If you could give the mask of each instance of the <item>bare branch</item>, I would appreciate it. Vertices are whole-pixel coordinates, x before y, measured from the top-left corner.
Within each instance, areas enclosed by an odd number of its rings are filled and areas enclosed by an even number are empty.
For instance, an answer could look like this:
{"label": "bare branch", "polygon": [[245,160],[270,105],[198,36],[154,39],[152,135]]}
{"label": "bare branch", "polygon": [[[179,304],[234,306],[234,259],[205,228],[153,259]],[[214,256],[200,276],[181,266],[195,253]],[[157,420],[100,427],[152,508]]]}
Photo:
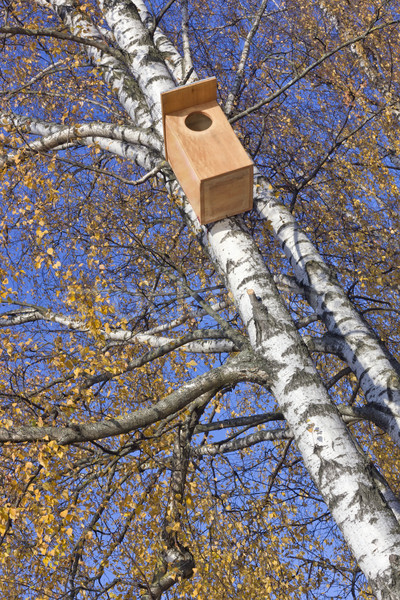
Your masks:
{"label": "bare branch", "polygon": [[174,4],[176,0],[169,0],[165,5],[160,11],[157,15],[154,22],[154,28],[158,25],[163,17],[172,5]]}
{"label": "bare branch", "polygon": [[[106,149],[112,146],[111,140],[117,140],[128,144],[141,146],[158,151],[160,147],[154,148],[155,138],[153,134],[149,135],[147,131],[127,126],[121,126],[103,122],[93,122],[88,124],[76,124],[64,127],[57,125],[48,125],[54,132],[28,143],[28,145],[19,149],[16,153],[6,156],[0,163],[0,167],[10,165],[17,161],[21,161],[26,155],[37,153],[46,152],[52,149],[61,148],[66,144],[70,144],[76,142],[82,142],[84,139],[85,144],[94,145],[100,144]],[[0,119],[3,125],[9,123],[14,125],[13,120],[4,116]],[[24,119],[24,124],[29,127],[29,119]],[[104,142],[101,138],[106,138],[110,142]]]}
{"label": "bare branch", "polygon": [[234,102],[239,92],[244,76],[244,71],[249,55],[252,41],[259,27],[261,19],[267,6],[269,0],[263,0],[259,9],[255,17],[251,28],[245,40],[238,68],[237,67],[236,75],[224,107],[225,112],[229,117],[231,114]]}
{"label": "bare branch", "polygon": [[[99,332],[109,344],[133,343],[137,342],[147,344],[158,350],[145,356],[150,356],[149,360],[159,357],[175,349],[180,348],[186,352],[205,353],[215,352],[220,353],[227,353],[239,350],[233,341],[226,339],[226,335],[221,331],[210,329],[205,329],[193,331],[177,338],[157,336],[152,332],[135,333],[123,328],[107,331],[102,328]],[[89,330],[84,322],[72,318],[45,308],[33,305],[29,306],[25,303],[19,303],[15,300],[11,303],[23,305],[23,309],[6,312],[0,315],[0,328],[16,326],[37,321],[53,322],[75,331],[88,332]],[[141,357],[135,367],[132,362],[131,368],[135,368],[144,364],[145,357]],[[155,328],[155,332],[169,327]],[[220,340],[214,343],[210,340]]]}
{"label": "bare branch", "polygon": [[120,62],[124,63],[125,61],[123,53],[110,47],[108,44],[100,40],[84,38],[67,32],[51,28],[28,28],[13,26],[4,26],[0,28],[0,36],[8,37],[16,35],[24,35],[34,37],[52,37],[54,38],[77,43],[81,45],[90,46],[110,55]]}
{"label": "bare branch", "polygon": [[332,50],[324,54],[318,59],[301,71],[286,84],[278,89],[265,99],[260,101],[252,106],[231,118],[230,119],[230,123],[234,123],[244,117],[254,112],[263,106],[273,101],[302,79],[309,73],[324,62],[345,48],[365,39],[369,35],[390,26],[398,24],[400,20],[396,19],[389,22],[371,27],[365,32],[344,42]]}
{"label": "bare branch", "polygon": [[262,442],[273,441],[277,441],[285,439],[292,439],[293,436],[289,429],[283,428],[282,429],[262,430],[258,431],[247,436],[226,442],[220,442],[212,444],[203,445],[192,449],[192,456],[214,456],[221,454],[232,452],[248,448]]}
{"label": "bare branch", "polygon": [[245,417],[240,417],[204,424],[200,424],[196,426],[195,433],[203,433],[230,428],[248,426],[255,426],[272,421],[284,420],[283,412],[271,412]]}

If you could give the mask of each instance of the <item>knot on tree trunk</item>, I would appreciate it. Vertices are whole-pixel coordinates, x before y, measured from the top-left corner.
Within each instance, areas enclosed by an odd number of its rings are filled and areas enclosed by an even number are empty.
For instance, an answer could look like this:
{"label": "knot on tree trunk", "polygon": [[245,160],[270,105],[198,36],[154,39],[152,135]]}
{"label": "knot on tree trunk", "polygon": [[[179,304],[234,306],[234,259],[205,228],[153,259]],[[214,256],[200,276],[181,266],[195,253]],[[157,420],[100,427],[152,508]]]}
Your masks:
{"label": "knot on tree trunk", "polygon": [[167,569],[167,573],[173,570],[177,572],[178,578],[187,579],[191,577],[193,573],[193,569],[195,565],[194,557],[188,548],[184,546],[177,541],[176,540],[174,545],[163,552],[163,561],[166,565]]}
{"label": "knot on tree trunk", "polygon": [[155,571],[152,582],[148,587],[146,591],[142,596],[142,600],[160,600],[164,592],[165,592],[180,580],[187,579],[192,576],[195,565],[194,557],[188,548],[179,543],[176,539],[172,544],[167,547],[161,552],[159,568]]}

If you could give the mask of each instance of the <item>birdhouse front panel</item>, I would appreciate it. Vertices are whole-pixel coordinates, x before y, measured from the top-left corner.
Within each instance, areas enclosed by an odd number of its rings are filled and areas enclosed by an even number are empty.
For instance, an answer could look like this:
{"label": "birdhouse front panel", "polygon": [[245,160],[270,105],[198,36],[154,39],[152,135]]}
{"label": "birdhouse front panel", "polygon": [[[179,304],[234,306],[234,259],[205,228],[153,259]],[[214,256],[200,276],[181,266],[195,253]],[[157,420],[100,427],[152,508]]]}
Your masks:
{"label": "birdhouse front panel", "polygon": [[252,209],[253,203],[253,170],[251,165],[251,168],[246,167],[202,182],[202,191],[201,195],[202,199],[199,221],[203,224],[211,223],[226,217],[237,215]]}
{"label": "birdhouse front panel", "polygon": [[[253,164],[238,139],[216,100],[216,82],[213,78],[174,90],[162,95],[164,133],[167,159],[201,223],[205,224],[252,209]],[[200,97],[202,102],[196,103]]]}

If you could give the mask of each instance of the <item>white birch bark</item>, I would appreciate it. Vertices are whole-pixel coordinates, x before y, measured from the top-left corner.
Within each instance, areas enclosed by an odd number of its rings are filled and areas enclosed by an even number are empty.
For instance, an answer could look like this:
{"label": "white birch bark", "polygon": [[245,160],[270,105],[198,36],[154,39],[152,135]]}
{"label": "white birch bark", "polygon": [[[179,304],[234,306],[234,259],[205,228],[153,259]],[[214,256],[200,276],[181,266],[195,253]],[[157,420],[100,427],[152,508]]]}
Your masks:
{"label": "white birch bark", "polygon": [[[143,96],[135,79],[128,77],[124,65],[118,62],[112,54],[107,54],[95,48],[87,46],[86,50],[91,61],[100,68],[107,83],[117,94],[119,101],[133,121],[141,127],[150,127],[153,123],[147,107]],[[102,35],[99,32],[83,13],[76,9],[73,2],[66,0],[49,0],[49,4],[57,14],[61,20],[70,30],[75,35],[90,39],[96,39],[103,41]]]}
{"label": "white birch bark", "polygon": [[[218,353],[230,353],[239,350],[232,340],[225,339],[224,333],[217,330],[197,330],[182,336],[172,337],[161,336],[155,334],[164,329],[169,329],[181,324],[183,320],[178,318],[176,323],[171,323],[147,332],[137,333],[124,329],[115,329],[108,331],[102,329],[98,332],[104,337],[108,348],[113,345],[144,344],[152,348],[164,350],[168,353],[178,348],[182,351],[189,353],[203,354]],[[1,313],[0,328],[16,327],[28,323],[40,321],[56,323],[72,331],[89,332],[84,322],[78,320],[60,313],[55,312],[45,308],[32,306],[7,312]],[[183,341],[188,337],[193,337],[193,341]],[[18,301],[14,301],[15,306]]]}
{"label": "white birch bark", "polygon": [[277,201],[271,192],[269,186],[261,181],[257,190],[258,197],[256,204],[260,214],[270,222],[277,238],[292,267],[298,283],[305,291],[307,299],[330,333],[338,337],[343,358],[356,375],[365,394],[376,423],[390,435],[396,444],[400,446],[400,383],[398,366],[391,360],[378,341],[375,335],[352,305],[336,278],[305,234],[300,229],[291,213]]}
{"label": "white birch bark", "polygon": [[177,84],[181,84],[184,77],[183,58],[181,55],[159,27],[154,27],[154,20],[143,0],[134,1],[140,17],[144,25],[153,35],[154,44],[164,61],[166,66]]}
{"label": "white birch bark", "polygon": [[149,134],[148,130],[143,130],[106,123],[97,122],[63,126],[16,115],[0,114],[0,123],[40,136],[19,149],[0,158],[0,167],[13,164],[17,158],[21,160],[21,152],[26,155],[55,150],[59,150],[79,144],[99,148],[114,155],[127,159],[148,171],[161,162],[162,158],[160,153],[161,147],[156,137]]}
{"label": "white birch bark", "polygon": [[170,73],[152,43],[148,32],[141,19],[134,3],[129,3],[122,0],[100,0],[100,5],[107,21],[121,49],[128,55],[130,67],[142,93],[145,97],[151,114],[153,118],[153,125],[160,134],[162,134],[161,109],[159,98],[161,92],[171,90],[174,86]]}
{"label": "white birch bark", "polygon": [[242,318],[247,328],[252,345],[264,359],[272,381],[271,388],[283,412],[301,453],[306,467],[324,498],[361,568],[369,580],[378,598],[391,598],[390,586],[396,583],[397,567],[393,570],[392,562],[400,543],[400,531],[395,517],[382,500],[368,472],[364,459],[355,446],[341,418],[330,400],[310,358],[255,246],[253,238],[247,234],[231,220],[225,220],[211,227],[207,238],[202,240],[209,245],[214,259],[225,276],[228,287],[234,296]]}
{"label": "white birch bark", "polygon": [[182,69],[182,75],[185,81],[189,79],[190,75],[188,74],[193,72],[194,68],[192,59],[190,46],[189,27],[189,19],[188,0],[180,0],[182,17],[182,26],[181,24],[182,34],[183,56],[184,57]]}
{"label": "white birch bark", "polygon": [[357,561],[379,599],[395,598],[391,590],[397,586],[398,567],[394,558],[400,543],[400,530],[395,516],[382,499],[368,470],[366,462],[357,449],[342,419],[329,398],[312,361],[294,325],[281,300],[270,275],[258,252],[255,242],[233,219],[226,219],[207,228],[200,228],[193,218],[191,207],[185,207],[188,220],[193,224],[199,238],[225,278],[227,287],[234,296],[236,305],[247,329],[252,346],[265,361],[265,367],[272,379],[271,388],[283,412],[301,453],[306,467],[331,511],[333,517],[340,528]]}

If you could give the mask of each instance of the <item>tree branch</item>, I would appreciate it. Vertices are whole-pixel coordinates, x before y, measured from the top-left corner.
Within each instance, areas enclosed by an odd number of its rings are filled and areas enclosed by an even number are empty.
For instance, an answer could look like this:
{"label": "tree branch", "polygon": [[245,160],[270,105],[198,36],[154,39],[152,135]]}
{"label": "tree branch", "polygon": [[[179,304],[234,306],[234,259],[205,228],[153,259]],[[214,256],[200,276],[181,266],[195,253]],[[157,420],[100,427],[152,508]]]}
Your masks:
{"label": "tree branch", "polygon": [[49,37],[74,42],[81,45],[90,46],[109,54],[122,63],[125,63],[125,59],[122,52],[111,47],[103,41],[85,38],[63,31],[51,28],[29,28],[13,26],[4,26],[0,28],[0,37],[2,35],[6,37],[17,35],[24,35],[32,37]]}
{"label": "tree branch", "polygon": [[400,20],[396,19],[389,22],[371,27],[364,33],[348,40],[338,46],[334,49],[324,54],[310,65],[304,69],[294,77],[286,84],[278,89],[265,99],[260,101],[242,112],[229,119],[230,123],[232,124],[244,117],[254,112],[263,106],[271,102],[277,98],[291,87],[297,83],[313,70],[327,60],[345,48],[365,39],[368,35],[387,27],[398,24]]}
{"label": "tree branch", "polygon": [[227,116],[230,117],[233,107],[234,102],[239,92],[244,76],[244,71],[249,55],[252,41],[258,29],[269,0],[263,0],[254,20],[250,30],[247,35],[243,48],[238,68],[237,69],[235,79],[232,85],[226,101],[224,109]]}
{"label": "tree branch", "polygon": [[128,433],[146,427],[180,411],[187,406],[194,400],[207,392],[244,381],[252,381],[264,386],[268,385],[268,375],[257,366],[257,361],[247,352],[228,360],[225,364],[197,377],[186,383],[163,399],[148,407],[141,408],[123,417],[110,418],[92,423],[72,423],[67,426],[36,426],[0,427],[0,443],[20,443],[30,441],[39,441],[54,440],[61,445],[98,440]]}

